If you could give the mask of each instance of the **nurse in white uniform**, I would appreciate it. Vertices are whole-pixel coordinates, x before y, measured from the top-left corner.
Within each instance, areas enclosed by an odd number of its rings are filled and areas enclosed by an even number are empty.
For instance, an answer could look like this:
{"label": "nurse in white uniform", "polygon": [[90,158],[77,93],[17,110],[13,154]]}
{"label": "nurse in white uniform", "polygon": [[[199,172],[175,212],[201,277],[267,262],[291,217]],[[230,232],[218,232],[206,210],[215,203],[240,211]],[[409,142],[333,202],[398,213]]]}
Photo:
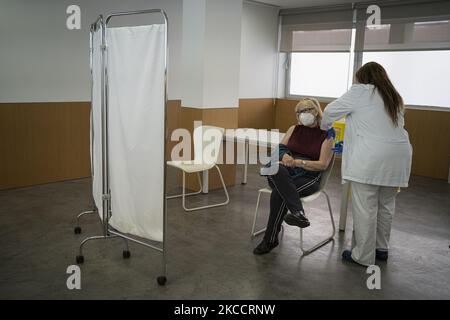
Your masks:
{"label": "nurse in white uniform", "polygon": [[352,208],[354,224],[353,245],[352,250],[345,250],[342,255],[343,260],[360,264],[366,266],[373,265],[376,259],[387,260],[392,219],[395,211],[395,201],[398,187],[407,187],[410,174],[412,151],[407,132],[404,128],[404,109],[403,100],[390,81],[384,68],[376,62],[369,62],[361,67],[356,74],[356,79],[358,83],[353,85],[348,92],[338,99],[327,105],[324,111],[321,125],[322,129],[329,129],[334,121],[346,116],[346,126],[342,159],[342,178],[351,184],[352,194]]}

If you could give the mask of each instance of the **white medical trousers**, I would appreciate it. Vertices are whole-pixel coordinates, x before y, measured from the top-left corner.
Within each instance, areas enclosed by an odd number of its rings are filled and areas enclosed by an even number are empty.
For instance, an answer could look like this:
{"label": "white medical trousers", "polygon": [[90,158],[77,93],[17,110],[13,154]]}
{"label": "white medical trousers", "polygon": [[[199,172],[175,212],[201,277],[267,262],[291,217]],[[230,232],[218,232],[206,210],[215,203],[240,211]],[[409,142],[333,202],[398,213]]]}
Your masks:
{"label": "white medical trousers", "polygon": [[353,241],[352,258],[359,263],[367,266],[375,264],[375,250],[388,250],[392,221],[395,210],[395,200],[397,193],[397,187],[388,187],[359,183],[351,181],[352,204],[353,222]]}

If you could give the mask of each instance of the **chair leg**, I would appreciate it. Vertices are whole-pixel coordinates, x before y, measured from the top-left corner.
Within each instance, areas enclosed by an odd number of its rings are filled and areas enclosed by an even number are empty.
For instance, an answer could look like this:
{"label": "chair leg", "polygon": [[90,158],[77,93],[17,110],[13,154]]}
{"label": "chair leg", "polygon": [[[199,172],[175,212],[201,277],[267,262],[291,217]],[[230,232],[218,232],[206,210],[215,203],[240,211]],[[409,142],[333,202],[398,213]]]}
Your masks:
{"label": "chair leg", "polygon": [[329,211],[330,218],[332,226],[332,234],[323,240],[319,242],[310,248],[306,250],[303,246],[303,229],[300,229],[300,247],[303,254],[304,255],[305,255],[309,254],[323,246],[334,239],[334,237],[336,230],[334,219],[331,206],[330,200],[328,194],[324,191],[322,191],[326,198]]}
{"label": "chair leg", "polygon": [[261,195],[263,193],[259,192],[258,193],[257,201],[256,206],[253,221],[251,233],[251,238],[253,238],[262,233],[266,231],[266,228],[264,228],[255,232],[256,221],[257,219],[258,211]]}
{"label": "chair leg", "polygon": [[[183,170],[183,180],[182,201],[182,205],[185,211],[193,211],[205,209],[210,208],[227,205],[229,202],[229,196],[223,177],[219,167],[216,164],[215,167],[217,169],[222,185],[226,197],[226,201],[221,203],[190,208],[187,208],[185,204],[185,198],[188,194],[185,194],[185,174]],[[199,192],[197,193],[201,193],[202,187]]]}
{"label": "chair leg", "polygon": [[[190,196],[200,194],[202,191],[202,184],[199,171],[197,173],[198,181],[200,188],[199,190],[194,192],[184,194],[186,195],[184,196]],[[183,192],[182,194],[167,196],[166,195],[166,199],[171,199],[183,197]],[[183,171],[182,170],[183,174],[183,180],[185,179],[185,172]],[[184,186],[184,182],[183,181],[183,186]]]}
{"label": "chair leg", "polygon": [[226,196],[226,201],[222,204],[224,205],[229,203],[229,196],[223,177],[220,169],[216,164],[215,166],[218,172],[221,182],[224,192]]}

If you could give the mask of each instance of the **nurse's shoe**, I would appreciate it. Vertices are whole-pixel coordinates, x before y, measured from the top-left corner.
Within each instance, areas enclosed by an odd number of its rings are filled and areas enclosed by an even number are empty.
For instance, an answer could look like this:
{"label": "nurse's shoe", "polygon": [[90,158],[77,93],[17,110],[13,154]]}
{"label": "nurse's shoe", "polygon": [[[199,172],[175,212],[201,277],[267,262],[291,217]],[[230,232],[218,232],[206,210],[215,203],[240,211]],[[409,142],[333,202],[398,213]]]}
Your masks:
{"label": "nurse's shoe", "polygon": [[342,260],[348,262],[356,264],[361,266],[366,267],[366,266],[361,264],[356,261],[351,257],[352,251],[350,250],[344,250],[342,254]]}
{"label": "nurse's shoe", "polygon": [[253,253],[256,255],[262,255],[268,253],[277,246],[279,245],[278,239],[277,239],[272,243],[270,243],[264,240],[254,249]]}
{"label": "nurse's shoe", "polygon": [[388,251],[386,250],[382,250],[376,249],[376,258],[377,260],[386,261],[388,260]]}
{"label": "nurse's shoe", "polygon": [[297,226],[301,228],[305,228],[309,226],[310,224],[309,220],[302,214],[305,213],[301,211],[299,212],[295,212],[293,213],[289,212],[284,218],[284,220],[288,225]]}

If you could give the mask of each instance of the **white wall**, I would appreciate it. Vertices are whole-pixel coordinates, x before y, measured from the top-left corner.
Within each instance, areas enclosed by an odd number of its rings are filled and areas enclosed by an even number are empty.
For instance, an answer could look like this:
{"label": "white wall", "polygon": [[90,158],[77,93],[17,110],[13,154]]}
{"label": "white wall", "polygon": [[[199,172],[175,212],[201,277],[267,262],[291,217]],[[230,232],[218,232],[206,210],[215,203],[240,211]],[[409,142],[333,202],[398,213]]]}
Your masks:
{"label": "white wall", "polygon": [[182,48],[183,70],[183,88],[182,105],[186,107],[203,108],[221,108],[238,107],[239,101],[240,54],[241,38],[242,6],[242,0],[183,0],[183,43]]}
{"label": "white wall", "polygon": [[240,68],[240,83],[239,98],[272,98],[276,94],[274,90],[276,74],[277,38],[278,32],[278,9],[257,4],[244,2],[243,8],[242,19],[241,51]]}
{"label": "white wall", "polygon": [[240,59],[242,11],[242,0],[207,0],[206,33],[205,60],[204,62],[207,67],[204,70],[204,104],[207,108],[222,107],[238,107],[239,103]]}
{"label": "white wall", "polygon": [[206,5],[205,1],[191,0],[183,0],[182,59],[182,77],[183,82],[182,95],[182,105],[190,107],[194,106],[199,107],[203,104],[203,74],[204,54],[205,32],[205,15]]}
{"label": "white wall", "polygon": [[[183,0],[53,0],[0,0],[0,102],[46,102],[69,101],[90,101],[89,49],[89,26],[100,13],[107,14],[112,12],[153,8],[162,8],[167,12],[169,19],[169,99],[181,99],[183,94],[182,61],[187,60],[182,57]],[[277,9],[244,2],[242,10],[240,51],[239,98],[255,98],[274,97],[274,71],[277,35]],[[80,5],[81,11],[81,30],[67,30],[66,25],[66,8],[72,4]],[[160,22],[147,16],[136,17],[132,18],[118,18],[121,23]],[[218,29],[207,32],[219,41],[222,30]],[[226,61],[216,61],[218,69],[226,67]],[[236,28],[239,21],[229,21],[230,28]],[[208,94],[214,94],[210,89]],[[215,95],[220,91],[214,90]]]}
{"label": "white wall", "polygon": [[[180,99],[181,78],[180,76],[182,12],[182,0],[57,0],[0,0],[0,102],[45,102],[68,101],[90,101],[89,49],[89,27],[99,14],[107,14],[112,12],[156,8],[160,8],[166,10],[169,20],[169,99]],[[67,30],[66,25],[66,8],[72,4],[80,5],[81,11],[81,30]],[[118,18],[117,22],[122,23],[147,22],[158,23],[162,20],[147,15],[137,18]]]}

